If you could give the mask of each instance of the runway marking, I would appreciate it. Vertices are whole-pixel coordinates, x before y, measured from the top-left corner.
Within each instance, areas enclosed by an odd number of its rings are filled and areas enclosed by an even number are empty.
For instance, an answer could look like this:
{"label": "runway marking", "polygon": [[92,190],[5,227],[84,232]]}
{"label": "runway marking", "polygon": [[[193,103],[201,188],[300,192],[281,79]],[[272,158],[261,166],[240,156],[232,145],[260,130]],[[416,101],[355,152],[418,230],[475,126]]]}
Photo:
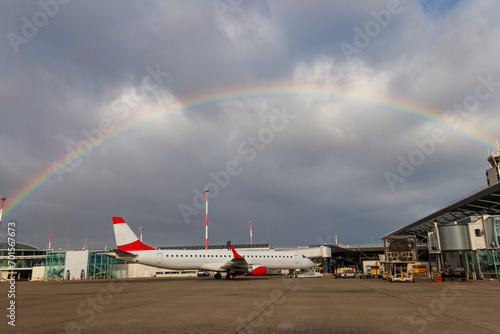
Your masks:
{"label": "runway marking", "polygon": [[269,309],[273,306],[292,290],[297,290],[300,285],[300,281],[299,279],[298,283],[293,286],[289,289],[284,292],[275,300],[250,321],[244,326],[235,332],[237,334],[241,332],[246,328],[253,323],[265,313]]}

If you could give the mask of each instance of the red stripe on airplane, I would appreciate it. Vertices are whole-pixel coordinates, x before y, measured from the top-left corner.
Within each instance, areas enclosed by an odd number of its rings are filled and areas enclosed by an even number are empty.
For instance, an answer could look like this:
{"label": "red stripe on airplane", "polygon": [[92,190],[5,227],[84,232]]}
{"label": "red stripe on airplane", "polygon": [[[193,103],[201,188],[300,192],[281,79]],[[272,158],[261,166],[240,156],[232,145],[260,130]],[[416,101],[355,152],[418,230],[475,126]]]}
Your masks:
{"label": "red stripe on airplane", "polygon": [[125,245],[121,245],[117,246],[118,249],[126,251],[132,251],[151,250],[155,250],[155,248],[153,248],[140,242],[140,240],[137,240],[133,242]]}
{"label": "red stripe on airplane", "polygon": [[119,217],[112,217],[113,224],[124,224],[125,222],[123,218]]}

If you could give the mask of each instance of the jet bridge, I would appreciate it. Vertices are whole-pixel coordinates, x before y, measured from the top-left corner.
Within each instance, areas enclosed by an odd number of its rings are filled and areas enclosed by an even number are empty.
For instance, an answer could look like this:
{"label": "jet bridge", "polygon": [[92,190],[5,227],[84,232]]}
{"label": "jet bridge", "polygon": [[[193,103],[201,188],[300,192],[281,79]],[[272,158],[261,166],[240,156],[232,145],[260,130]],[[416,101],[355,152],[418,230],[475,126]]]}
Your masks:
{"label": "jet bridge", "polygon": [[428,244],[430,266],[431,272],[440,273],[451,276],[463,276],[474,279],[479,278],[500,278],[500,167],[500,152],[492,155],[488,158],[490,169],[486,171],[488,186],[480,189],[457,200],[446,207],[404,227],[398,229],[381,238],[389,240],[410,235],[414,235],[418,243],[424,243]]}

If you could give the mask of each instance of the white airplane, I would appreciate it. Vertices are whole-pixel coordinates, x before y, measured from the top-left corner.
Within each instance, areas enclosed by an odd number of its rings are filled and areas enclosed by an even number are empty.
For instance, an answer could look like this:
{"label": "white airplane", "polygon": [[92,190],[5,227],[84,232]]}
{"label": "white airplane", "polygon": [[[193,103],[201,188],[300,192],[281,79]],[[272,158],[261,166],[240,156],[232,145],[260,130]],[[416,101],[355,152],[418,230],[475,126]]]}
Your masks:
{"label": "white airplane", "polygon": [[226,272],[226,279],[233,279],[237,275],[247,275],[258,276],[265,275],[268,269],[308,269],[314,266],[313,262],[300,253],[285,251],[241,251],[240,255],[231,244],[228,250],[159,250],[142,243],[122,218],[118,217],[112,217],[117,248],[107,255],[120,260],[162,268],[178,270],[200,270],[216,272],[214,279],[222,279],[221,272]]}

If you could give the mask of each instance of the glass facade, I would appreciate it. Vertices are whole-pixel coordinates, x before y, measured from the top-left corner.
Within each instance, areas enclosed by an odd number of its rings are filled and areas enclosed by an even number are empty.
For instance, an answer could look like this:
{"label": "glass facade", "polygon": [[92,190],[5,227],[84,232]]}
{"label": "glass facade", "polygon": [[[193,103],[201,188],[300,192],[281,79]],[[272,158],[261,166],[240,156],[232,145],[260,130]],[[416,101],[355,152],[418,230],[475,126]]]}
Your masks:
{"label": "glass facade", "polygon": [[61,280],[64,276],[65,263],[66,253],[64,252],[48,252],[46,256],[45,267],[44,278],[48,280]]}
{"label": "glass facade", "polygon": [[[20,269],[27,268],[31,268],[35,266],[44,266],[44,255],[33,256],[33,255],[28,256],[26,255],[20,255],[16,252],[15,260],[16,268]],[[7,255],[0,254],[0,269],[9,269],[9,261]]]}
{"label": "glass facade", "polygon": [[45,251],[33,246],[26,244],[20,242],[16,243],[15,249],[14,256],[9,252],[9,246],[5,241],[0,244],[0,269],[9,269],[9,255],[11,255],[10,257],[12,260],[13,258],[17,268],[31,268],[34,266],[44,266]]}
{"label": "glass facade", "polygon": [[120,264],[127,263],[124,261],[109,257],[105,255],[106,251],[89,251],[89,257],[87,275],[87,279],[94,279],[117,278],[117,275],[115,271],[115,265]]}
{"label": "glass facade", "polygon": [[[2,278],[7,278],[14,274],[18,280],[29,280],[31,277],[32,267],[45,266],[45,255],[46,251],[31,245],[19,242],[15,243],[15,248],[14,252],[7,242],[0,242],[0,274]],[[13,263],[15,267],[15,275],[10,269]],[[7,273],[10,271],[11,274]]]}
{"label": "glass facade", "polygon": [[500,278],[500,249],[494,250],[488,250],[466,251],[462,252],[462,263],[467,276],[469,279],[494,278]]}
{"label": "glass facade", "polygon": [[[100,250],[91,250],[88,255],[88,264],[85,272],[87,276],[84,279],[97,279],[116,278],[119,276],[115,271],[115,265],[126,263],[125,261],[118,260],[109,257],[104,254],[108,251]],[[66,257],[66,252],[49,252],[46,257],[45,266],[44,279],[51,280],[60,280],[65,277]]]}

